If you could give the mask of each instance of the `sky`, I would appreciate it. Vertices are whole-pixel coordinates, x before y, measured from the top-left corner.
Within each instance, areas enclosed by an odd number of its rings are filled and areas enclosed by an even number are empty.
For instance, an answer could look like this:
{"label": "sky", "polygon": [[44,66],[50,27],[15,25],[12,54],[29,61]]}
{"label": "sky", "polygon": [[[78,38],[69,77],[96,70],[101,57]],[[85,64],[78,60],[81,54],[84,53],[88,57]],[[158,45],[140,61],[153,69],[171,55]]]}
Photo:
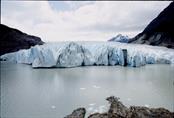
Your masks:
{"label": "sky", "polygon": [[118,34],[128,35],[130,38],[134,36],[143,31],[144,28],[165,8],[172,2],[170,1],[1,1],[1,23],[6,25],[10,27],[16,28],[26,33],[34,35],[41,37],[42,40],[46,42],[69,41],[106,41]]}

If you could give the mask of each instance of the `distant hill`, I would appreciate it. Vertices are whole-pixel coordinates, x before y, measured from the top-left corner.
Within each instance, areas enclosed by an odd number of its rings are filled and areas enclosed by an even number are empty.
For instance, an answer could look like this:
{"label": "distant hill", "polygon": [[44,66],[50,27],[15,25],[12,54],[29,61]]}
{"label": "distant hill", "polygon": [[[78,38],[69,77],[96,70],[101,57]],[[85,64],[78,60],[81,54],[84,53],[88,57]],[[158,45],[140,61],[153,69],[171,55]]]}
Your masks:
{"label": "distant hill", "polygon": [[3,54],[17,51],[21,49],[27,49],[31,47],[31,46],[38,45],[42,45],[44,43],[41,39],[41,38],[35,36],[29,35],[18,30],[13,28],[11,28],[5,25],[1,24],[0,25],[0,55],[4,55]]}
{"label": "distant hill", "polygon": [[109,41],[120,42],[124,43],[128,43],[129,37],[127,36],[121,35],[123,34],[118,34],[118,35],[108,40]]}
{"label": "distant hill", "polygon": [[149,25],[145,28],[143,32],[139,33],[138,35],[133,38],[129,40],[129,44],[130,43],[147,44],[157,46],[164,46],[170,48],[174,48],[174,2],[171,2],[169,6],[162,11],[155,19],[151,21]]}

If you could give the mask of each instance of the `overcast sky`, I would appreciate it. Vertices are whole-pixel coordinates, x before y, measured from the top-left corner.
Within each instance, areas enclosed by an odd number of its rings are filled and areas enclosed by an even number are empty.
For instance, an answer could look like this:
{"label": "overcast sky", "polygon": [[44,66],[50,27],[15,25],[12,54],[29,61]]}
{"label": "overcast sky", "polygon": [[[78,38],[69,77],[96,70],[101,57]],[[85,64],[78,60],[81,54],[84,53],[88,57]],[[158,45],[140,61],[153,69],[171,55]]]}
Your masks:
{"label": "overcast sky", "polygon": [[166,7],[172,2],[170,1],[110,1],[59,1],[1,1],[1,23],[18,29],[29,34],[35,35],[41,37],[43,41],[47,42],[48,41],[106,41],[116,35],[120,33],[132,37],[143,30],[149,23],[153,19]]}

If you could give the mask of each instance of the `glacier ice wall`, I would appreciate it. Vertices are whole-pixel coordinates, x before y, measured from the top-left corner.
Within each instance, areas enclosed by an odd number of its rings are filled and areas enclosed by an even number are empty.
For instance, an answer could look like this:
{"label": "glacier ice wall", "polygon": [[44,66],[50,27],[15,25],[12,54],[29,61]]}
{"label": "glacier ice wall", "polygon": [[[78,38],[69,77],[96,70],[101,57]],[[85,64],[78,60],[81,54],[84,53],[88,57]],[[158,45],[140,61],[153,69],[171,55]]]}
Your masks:
{"label": "glacier ice wall", "polygon": [[104,66],[111,65],[111,66],[118,65],[136,67],[142,66],[146,64],[174,64],[174,50],[163,47],[152,46],[135,44],[126,44],[115,42],[61,42],[63,43],[58,43],[52,44],[50,43],[39,46],[35,46],[29,49],[25,50],[21,50],[17,52],[11,53],[6,54],[1,56],[1,60],[4,60],[18,63],[31,64],[33,68],[44,67],[74,67],[81,66],[102,65],[106,65]]}

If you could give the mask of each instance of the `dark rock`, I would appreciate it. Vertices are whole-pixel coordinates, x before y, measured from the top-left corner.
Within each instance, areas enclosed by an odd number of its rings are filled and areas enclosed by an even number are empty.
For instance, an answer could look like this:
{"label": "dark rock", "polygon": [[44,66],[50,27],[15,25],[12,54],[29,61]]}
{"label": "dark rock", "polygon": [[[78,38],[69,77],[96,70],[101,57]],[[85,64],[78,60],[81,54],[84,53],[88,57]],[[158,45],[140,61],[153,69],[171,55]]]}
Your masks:
{"label": "dark rock", "polygon": [[[110,105],[108,112],[104,113],[95,113],[88,116],[88,118],[174,118],[174,112],[170,112],[169,110],[162,108],[151,108],[136,106],[132,106],[129,108],[128,108],[122,104],[123,103],[119,101],[119,98],[112,96],[110,97],[109,97],[105,100],[109,101]],[[84,118],[85,116],[85,112],[86,112],[84,108],[80,108],[76,110],[70,115],[64,118]]]}
{"label": "dark rock", "polygon": [[91,114],[88,118],[109,118],[108,114],[106,113],[93,113],[95,114]]}
{"label": "dark rock", "polygon": [[170,48],[174,48],[174,2],[171,2],[169,6],[162,11],[155,19],[150,22],[148,26],[144,29],[145,30],[133,38],[129,40],[129,43],[145,44],[157,46],[164,46]]}
{"label": "dark rock", "polygon": [[109,108],[108,114],[109,118],[115,118],[124,117],[125,118],[128,112],[128,108],[122,104],[119,100],[119,98],[112,96],[110,97],[109,97],[105,100],[109,101],[110,105],[110,110]]}
{"label": "dark rock", "polygon": [[31,47],[32,46],[38,45],[42,45],[44,43],[40,38],[35,36],[29,35],[20,31],[16,29],[11,28],[2,24],[0,24],[0,55],[4,55],[3,54],[17,51],[21,49],[27,49]]}
{"label": "dark rock", "polygon": [[169,111],[163,108],[154,108],[140,107],[133,106],[128,109],[130,110],[127,116],[127,118],[174,118],[174,113],[172,113]]}
{"label": "dark rock", "polygon": [[63,118],[84,118],[86,113],[86,112],[85,108],[79,108],[75,110],[72,112],[73,113]]}

